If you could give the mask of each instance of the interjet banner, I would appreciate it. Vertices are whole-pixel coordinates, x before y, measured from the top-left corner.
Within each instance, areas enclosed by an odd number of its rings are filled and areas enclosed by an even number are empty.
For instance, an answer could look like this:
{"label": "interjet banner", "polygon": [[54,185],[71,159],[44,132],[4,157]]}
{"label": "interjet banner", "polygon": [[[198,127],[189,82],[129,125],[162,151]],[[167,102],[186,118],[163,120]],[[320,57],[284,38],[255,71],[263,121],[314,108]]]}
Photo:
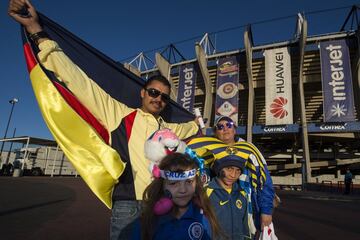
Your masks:
{"label": "interjet banner", "polygon": [[191,63],[189,64],[183,65],[179,67],[179,82],[178,91],[177,102],[187,110],[190,112],[194,111],[193,110],[194,101],[195,95],[195,90],[196,72],[194,66],[195,65]]}
{"label": "interjet banner", "polygon": [[293,113],[292,90],[291,67],[291,62],[289,50],[287,47],[275,49],[267,50],[264,52],[265,58],[265,95],[266,121],[266,125],[274,125],[293,124]]}
{"label": "interjet banner", "polygon": [[215,120],[221,116],[227,116],[231,118],[237,126],[238,120],[238,89],[239,73],[238,62],[235,56],[231,56],[233,57],[222,58],[218,60],[217,79],[217,86],[215,106]]}
{"label": "interjet banner", "polygon": [[349,52],[347,44],[345,40],[339,40],[335,41],[320,42],[320,52],[322,76],[322,82],[324,102],[323,106],[324,118],[324,122],[342,122],[355,121],[354,110],[354,104],[352,80],[350,62]]}

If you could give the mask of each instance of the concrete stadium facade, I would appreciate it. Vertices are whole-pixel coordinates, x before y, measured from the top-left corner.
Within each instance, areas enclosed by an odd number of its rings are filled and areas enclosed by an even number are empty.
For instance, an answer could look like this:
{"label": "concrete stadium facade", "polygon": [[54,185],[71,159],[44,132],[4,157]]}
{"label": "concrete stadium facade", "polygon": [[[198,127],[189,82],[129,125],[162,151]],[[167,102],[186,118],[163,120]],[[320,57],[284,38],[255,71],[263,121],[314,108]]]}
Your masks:
{"label": "concrete stadium facade", "polygon": [[[159,53],[156,53],[156,67],[152,69],[141,71],[131,64],[124,64],[127,68],[136,74],[144,78],[155,73],[159,73],[168,78],[172,86],[172,99],[176,101],[176,95],[179,83],[179,66],[191,63],[195,64],[197,72],[194,107],[200,108],[205,118],[209,118],[204,134],[211,135],[215,112],[214,104],[216,92],[217,70],[217,59],[227,56],[235,56],[239,63],[238,100],[238,126],[237,133],[243,138],[256,144],[263,152],[275,181],[279,183],[283,181],[281,176],[288,176],[286,182],[301,183],[301,175],[306,182],[333,181],[341,181],[346,168],[350,167],[355,174],[360,174],[360,124],[359,120],[360,104],[360,87],[359,53],[360,33],[359,29],[338,32],[314,36],[307,36],[307,23],[305,19],[301,19],[295,38],[289,41],[253,46],[250,26],[244,32],[244,48],[238,50],[211,54],[206,51],[206,46],[202,45],[207,36],[206,34],[201,42],[195,44],[196,58],[175,63],[171,63]],[[323,110],[324,94],[322,87],[322,75],[319,42],[344,39],[347,41],[349,49],[355,107],[355,119],[351,122],[342,122],[332,123],[324,122],[324,114]],[[262,53],[268,49],[280,48],[288,46],[291,57],[292,94],[294,99],[293,104],[293,124],[289,126],[266,126],[265,121],[265,59]],[[355,183],[360,180],[355,177]]]}

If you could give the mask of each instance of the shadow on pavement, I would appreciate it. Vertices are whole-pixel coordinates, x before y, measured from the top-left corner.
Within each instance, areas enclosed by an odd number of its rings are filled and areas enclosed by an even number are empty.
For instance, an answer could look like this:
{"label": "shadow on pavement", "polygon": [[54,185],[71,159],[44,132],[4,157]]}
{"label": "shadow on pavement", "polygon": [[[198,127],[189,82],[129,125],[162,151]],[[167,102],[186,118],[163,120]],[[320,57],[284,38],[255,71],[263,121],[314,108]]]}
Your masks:
{"label": "shadow on pavement", "polygon": [[68,177],[24,177],[20,178],[4,177],[0,177],[0,239],[89,239],[108,239],[109,231],[110,211],[101,203],[80,178]]}

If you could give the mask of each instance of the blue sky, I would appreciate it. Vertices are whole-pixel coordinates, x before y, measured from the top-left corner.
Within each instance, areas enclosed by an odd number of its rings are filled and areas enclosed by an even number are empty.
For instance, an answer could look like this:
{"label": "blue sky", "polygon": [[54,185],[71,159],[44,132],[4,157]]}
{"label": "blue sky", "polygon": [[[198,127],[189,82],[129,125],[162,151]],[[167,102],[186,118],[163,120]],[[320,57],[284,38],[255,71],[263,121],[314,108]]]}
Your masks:
{"label": "blue sky", "polygon": [[[255,45],[291,39],[294,33],[296,16],[297,12],[304,12],[308,20],[309,35],[313,35],[338,31],[343,23],[352,5],[360,3],[358,1],[340,0],[317,1],[311,0],[261,0],[242,1],[238,0],[206,1],[183,0],[163,1],[129,1],[107,0],[98,1],[72,0],[52,1],[32,0],[33,5],[41,12],[80,37],[115,60],[122,60],[136,55],[140,52],[165,46],[198,36],[202,36],[207,32],[217,32],[221,30],[253,23],[253,33]],[[30,83],[23,55],[19,26],[7,16],[7,0],[0,0],[0,7],[0,51],[1,55],[0,120],[0,139],[4,135],[11,108],[9,100],[15,97],[20,100],[15,107],[8,133],[10,137],[16,127],[17,137],[26,135],[52,139],[51,133],[47,129],[39,111]],[[216,48],[221,51],[243,48],[243,27],[235,30],[216,33]],[[176,46],[186,58],[190,59],[194,57],[194,42],[201,40],[199,38],[177,44]],[[280,17],[293,16],[266,23],[257,23],[265,20],[281,18]],[[321,12],[320,10],[348,7],[343,9]],[[154,52],[146,52],[150,58],[154,58]]]}

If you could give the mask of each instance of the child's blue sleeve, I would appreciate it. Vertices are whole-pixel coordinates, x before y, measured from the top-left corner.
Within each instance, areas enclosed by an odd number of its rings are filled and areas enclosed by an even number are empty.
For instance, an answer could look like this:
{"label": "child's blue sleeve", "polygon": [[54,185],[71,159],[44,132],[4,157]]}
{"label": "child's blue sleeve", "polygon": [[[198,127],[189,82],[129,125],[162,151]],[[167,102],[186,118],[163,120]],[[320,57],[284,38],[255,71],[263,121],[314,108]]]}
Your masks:
{"label": "child's blue sleeve", "polygon": [[272,214],[273,206],[274,192],[272,180],[266,165],[264,165],[265,168],[266,180],[264,184],[263,188],[258,191],[258,204],[260,208],[260,213],[263,214],[271,215]]}
{"label": "child's blue sleeve", "polygon": [[207,218],[204,215],[203,219],[204,231],[205,229],[204,233],[204,237],[203,235],[202,239],[207,240],[211,240],[212,238],[212,233],[211,226]]}

